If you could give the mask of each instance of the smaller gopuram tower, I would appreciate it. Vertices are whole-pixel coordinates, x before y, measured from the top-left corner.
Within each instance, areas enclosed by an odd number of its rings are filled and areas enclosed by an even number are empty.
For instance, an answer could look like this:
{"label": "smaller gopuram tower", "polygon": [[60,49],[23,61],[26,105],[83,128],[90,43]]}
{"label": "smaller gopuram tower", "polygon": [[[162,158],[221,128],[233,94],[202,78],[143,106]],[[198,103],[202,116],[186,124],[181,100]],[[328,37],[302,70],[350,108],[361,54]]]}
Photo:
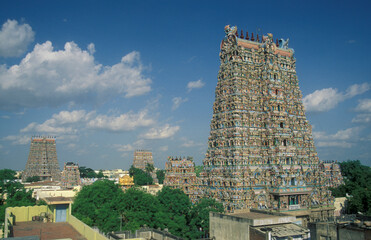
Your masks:
{"label": "smaller gopuram tower", "polygon": [[31,140],[30,150],[28,158],[25,169],[22,176],[22,180],[26,181],[28,177],[32,177],[37,176],[42,180],[59,181],[61,180],[61,174],[57,158],[56,146],[56,142],[55,137],[48,137],[42,136],[40,137],[32,137]]}
{"label": "smaller gopuram tower", "polygon": [[192,202],[196,202],[195,188],[197,184],[195,169],[195,164],[192,157],[183,158],[179,157],[168,157],[168,162],[165,163],[165,174],[164,185],[180,189],[189,196]]}

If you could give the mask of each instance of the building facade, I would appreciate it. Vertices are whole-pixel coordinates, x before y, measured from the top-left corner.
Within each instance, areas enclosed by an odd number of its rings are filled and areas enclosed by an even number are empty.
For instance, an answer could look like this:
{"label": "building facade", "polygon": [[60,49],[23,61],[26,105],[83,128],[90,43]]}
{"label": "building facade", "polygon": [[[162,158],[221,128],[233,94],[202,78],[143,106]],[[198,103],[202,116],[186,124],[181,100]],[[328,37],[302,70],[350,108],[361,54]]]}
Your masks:
{"label": "building facade", "polygon": [[215,98],[208,142],[208,148],[203,162],[204,170],[201,174],[201,184],[200,188],[203,195],[214,198],[224,203],[226,211],[232,212],[237,209],[251,208],[266,209],[281,212],[289,212],[304,219],[304,226],[306,220],[313,221],[326,218],[333,215],[333,198],[326,186],[328,182],[325,171],[320,166],[320,162],[313,142],[312,129],[306,118],[295,65],[294,49],[288,48],[288,40],[273,41],[273,35],[269,34],[261,38],[247,35],[244,39],[243,33],[238,37],[237,28],[228,26],[224,27],[226,35],[221,44],[220,58],[221,62],[215,94]]}
{"label": "building facade", "polygon": [[168,160],[165,164],[165,174],[164,185],[183,190],[190,198],[192,202],[196,202],[197,195],[195,195],[195,190],[197,187],[197,182],[195,170],[195,164],[192,157],[168,157]]}
{"label": "building facade", "polygon": [[73,162],[68,162],[64,164],[64,169],[62,172],[62,176],[61,181],[62,187],[67,188],[73,188],[73,187],[81,185],[80,175],[79,168],[78,164],[72,163]]}
{"label": "building facade", "polygon": [[22,180],[26,181],[28,177],[32,177],[36,176],[40,178],[40,180],[46,180],[61,181],[61,175],[60,168],[58,163],[56,147],[56,141],[54,137],[48,137],[42,136],[40,137],[32,137],[31,139],[30,150],[28,158],[25,169],[22,175]]}

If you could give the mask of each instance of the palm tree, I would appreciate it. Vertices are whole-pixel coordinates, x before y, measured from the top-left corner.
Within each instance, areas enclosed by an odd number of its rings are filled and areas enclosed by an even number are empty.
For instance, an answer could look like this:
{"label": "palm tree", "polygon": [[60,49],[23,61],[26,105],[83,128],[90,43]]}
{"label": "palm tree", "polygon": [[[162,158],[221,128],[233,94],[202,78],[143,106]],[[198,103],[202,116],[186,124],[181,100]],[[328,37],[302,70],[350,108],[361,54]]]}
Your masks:
{"label": "palm tree", "polygon": [[151,164],[147,163],[145,169],[147,173],[152,173],[154,170],[154,166]]}

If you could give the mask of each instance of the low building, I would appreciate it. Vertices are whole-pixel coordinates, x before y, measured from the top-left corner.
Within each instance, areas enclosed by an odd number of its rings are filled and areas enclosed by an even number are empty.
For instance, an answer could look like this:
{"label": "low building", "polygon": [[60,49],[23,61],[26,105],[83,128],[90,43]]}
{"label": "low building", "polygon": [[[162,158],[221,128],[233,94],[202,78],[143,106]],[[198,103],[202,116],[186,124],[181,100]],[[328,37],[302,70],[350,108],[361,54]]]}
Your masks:
{"label": "low building", "polygon": [[323,222],[309,223],[308,227],[309,227],[311,235],[311,240],[333,239],[342,240],[355,240],[353,239],[362,240],[371,240],[371,217],[360,216],[350,215],[344,215],[335,219],[335,222]]}
{"label": "low building", "polygon": [[230,214],[225,214],[210,212],[210,238],[214,238],[216,240],[227,240],[231,239],[238,240],[265,240],[278,239],[283,240],[290,239],[294,239],[298,240],[303,239],[310,239],[309,230],[296,223],[298,222],[297,217],[279,213],[270,213],[258,210],[253,210],[247,211],[240,211]]}

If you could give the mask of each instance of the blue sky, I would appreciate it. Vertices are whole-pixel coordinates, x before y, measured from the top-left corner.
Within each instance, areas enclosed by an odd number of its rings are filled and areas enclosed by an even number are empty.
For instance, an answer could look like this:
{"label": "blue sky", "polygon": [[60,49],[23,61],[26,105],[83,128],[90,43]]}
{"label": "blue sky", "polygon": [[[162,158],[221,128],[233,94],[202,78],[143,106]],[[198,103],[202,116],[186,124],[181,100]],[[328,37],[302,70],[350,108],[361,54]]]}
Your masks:
{"label": "blue sky", "polygon": [[364,164],[371,166],[371,55],[370,4],[366,1],[264,1],[259,2],[241,1],[12,1],[1,1],[0,21],[0,168],[24,169],[28,156],[30,137],[34,135],[56,136],[58,158],[61,166],[69,160],[95,169],[129,168],[132,163],[134,149],[152,149],[156,167],[163,168],[168,156],[193,156],[197,165],[201,165],[206,150],[219,63],[219,47],[224,35],[224,26],[228,24],[237,26],[241,30],[262,34],[273,33],[274,38],[290,38],[290,47],[294,48],[297,61],[297,72],[308,119],[312,125],[315,143],[321,160],[336,160],[359,159]]}

